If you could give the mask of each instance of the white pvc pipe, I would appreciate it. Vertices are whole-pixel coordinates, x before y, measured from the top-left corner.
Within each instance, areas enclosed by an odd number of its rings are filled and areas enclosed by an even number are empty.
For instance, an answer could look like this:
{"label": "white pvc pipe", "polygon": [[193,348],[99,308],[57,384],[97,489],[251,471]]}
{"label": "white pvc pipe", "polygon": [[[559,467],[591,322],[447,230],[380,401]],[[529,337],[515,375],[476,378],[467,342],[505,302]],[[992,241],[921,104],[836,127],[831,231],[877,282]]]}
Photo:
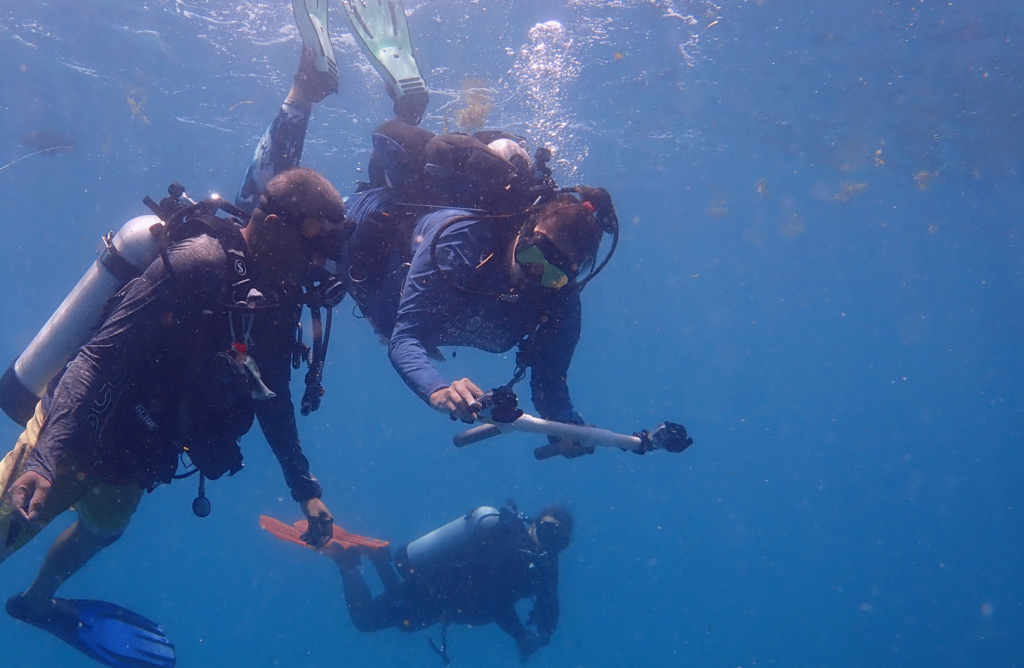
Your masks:
{"label": "white pvc pipe", "polygon": [[516,432],[534,433],[574,440],[587,445],[613,447],[635,451],[640,451],[642,442],[640,438],[593,427],[550,421],[525,414],[510,423],[496,423],[484,420],[483,424],[456,435],[453,440],[456,446],[468,445],[503,433]]}

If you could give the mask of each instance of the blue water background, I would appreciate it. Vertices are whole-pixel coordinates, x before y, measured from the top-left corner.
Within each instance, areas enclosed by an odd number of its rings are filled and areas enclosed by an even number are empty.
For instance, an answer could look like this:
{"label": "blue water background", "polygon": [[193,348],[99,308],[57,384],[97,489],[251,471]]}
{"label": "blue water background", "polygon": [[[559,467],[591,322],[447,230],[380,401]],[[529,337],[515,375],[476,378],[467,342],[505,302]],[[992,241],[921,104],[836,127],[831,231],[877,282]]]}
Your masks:
{"label": "blue water background", "polygon": [[[571,504],[579,526],[562,566],[562,620],[553,642],[530,662],[536,666],[1024,666],[1024,523],[1022,519],[1022,228],[1024,147],[1021,31],[1024,9],[1011,1],[677,2],[425,2],[407,1],[419,56],[433,95],[427,129],[451,128],[470,87],[483,87],[491,101],[490,123],[556,146],[562,183],[600,184],[612,191],[624,229],[616,259],[584,295],[584,333],[569,376],[574,400],[588,421],[627,433],[671,419],[687,424],[696,444],[682,455],[603,452],[575,461],[532,459],[536,438],[512,436],[458,451],[449,444],[456,427],[423,406],[402,384],[366,325],[339,309],[327,371],[324,409],[300,422],[304,444],[340,526],[401,543],[477,506],[514,497],[527,512],[555,498]],[[299,43],[288,4],[186,0],[137,3],[64,0],[5,5],[0,15],[0,164],[27,154],[18,134],[41,128],[75,137],[73,152],[30,157],[1,170],[0,349],[13,360],[92,261],[99,236],[145,211],[139,200],[181,180],[194,195],[235,192],[255,142],[276,112],[297,62]],[[327,559],[272,539],[256,525],[259,513],[299,519],[261,435],[245,439],[246,469],[237,477],[209,484],[214,513],[204,521],[191,516],[192,481],[162,488],[146,498],[127,534],[64,587],[63,595],[113,600],[159,621],[177,644],[180,666],[438,666],[423,634],[359,634],[349,624],[335,568]],[[337,15],[332,24],[342,72],[341,94],[316,107],[303,164],[322,170],[346,193],[368,158],[369,131],[390,113],[382,88]],[[96,665],[36,630],[1,617],[2,665]],[[450,629],[454,665],[517,666],[513,642],[492,627]],[[462,350],[442,371],[492,387],[508,379],[513,359]],[[23,590],[67,516],[0,569],[0,595]],[[0,437],[13,444],[19,429],[6,420]]]}

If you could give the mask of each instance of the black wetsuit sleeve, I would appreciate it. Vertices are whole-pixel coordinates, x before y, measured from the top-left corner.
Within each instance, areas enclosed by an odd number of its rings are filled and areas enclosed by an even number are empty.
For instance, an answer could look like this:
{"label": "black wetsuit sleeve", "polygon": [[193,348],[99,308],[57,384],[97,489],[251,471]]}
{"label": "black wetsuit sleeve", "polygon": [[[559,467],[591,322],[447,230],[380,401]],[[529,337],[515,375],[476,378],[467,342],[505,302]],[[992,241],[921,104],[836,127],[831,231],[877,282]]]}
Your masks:
{"label": "black wetsuit sleeve", "polygon": [[536,624],[536,632],[543,638],[548,639],[554,632],[557,626],[560,612],[558,596],[558,569],[557,562],[549,561],[541,565],[542,576],[534,607],[530,614],[530,622]]}
{"label": "black wetsuit sleeve", "polygon": [[288,308],[281,311],[259,316],[271,321],[268,327],[262,328],[257,325],[258,340],[254,346],[253,355],[259,366],[263,381],[277,396],[272,399],[256,402],[256,415],[266,439],[279,462],[293,499],[298,502],[321,497],[322,489],[316,478],[311,474],[309,463],[301,448],[296,421],[294,405],[289,388],[291,372],[291,349],[294,343],[297,313]]}
{"label": "black wetsuit sleeve", "polygon": [[499,609],[494,610],[495,623],[507,634],[517,641],[524,638],[530,634],[529,630],[523,625],[513,605],[511,604],[502,605]]}
{"label": "black wetsuit sleeve", "polygon": [[[535,593],[534,605],[529,615],[528,624],[535,627],[536,633],[546,644],[556,629],[559,617],[558,584],[558,571],[556,562],[543,559],[535,565],[541,570],[540,580]],[[495,622],[502,630],[517,641],[529,635],[530,631],[521,621],[514,607],[514,601],[506,601],[493,610]]]}
{"label": "black wetsuit sleeve", "polygon": [[197,311],[182,283],[196,289],[205,284],[219,285],[223,271],[224,256],[219,244],[206,237],[187,240],[168,249],[168,257],[175,267],[180,283],[169,276],[162,259],[155,260],[141,276],[131,281],[113,299],[113,307],[94,336],[79,350],[56,387],[38,443],[27,463],[26,470],[36,472],[51,482],[55,479],[58,463],[67,452],[77,451],[84,454],[98,441],[99,416],[117,400],[114,395],[134,369],[144,367],[168,328]]}
{"label": "black wetsuit sleeve", "polygon": [[570,363],[581,333],[581,310],[579,292],[574,290],[552,304],[547,313],[547,320],[538,329],[532,340],[526,344],[528,348],[527,361],[531,367],[531,378],[530,383],[534,405],[542,418],[566,423],[583,424],[583,419],[574,409],[568,390],[567,375]]}

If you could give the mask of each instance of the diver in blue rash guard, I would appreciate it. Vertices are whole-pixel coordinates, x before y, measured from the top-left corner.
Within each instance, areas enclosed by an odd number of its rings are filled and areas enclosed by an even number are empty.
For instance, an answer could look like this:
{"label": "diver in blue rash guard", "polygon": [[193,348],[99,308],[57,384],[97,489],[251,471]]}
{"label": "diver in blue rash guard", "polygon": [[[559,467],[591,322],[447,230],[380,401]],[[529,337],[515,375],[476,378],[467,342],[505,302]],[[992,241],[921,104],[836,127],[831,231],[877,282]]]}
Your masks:
{"label": "diver in blue rash guard", "polygon": [[403,283],[389,343],[389,358],[409,387],[433,408],[465,420],[474,420],[481,389],[467,379],[446,382],[432,363],[441,345],[462,345],[500,354],[519,344],[518,366],[531,368],[531,386],[535,406],[545,419],[582,424],[583,420],[572,406],[565,378],[581,329],[580,291],[572,279],[561,285],[543,283],[548,261],[541,254],[536,262],[529,262],[539,245],[558,232],[565,231],[566,265],[561,277],[574,279],[582,265],[592,262],[601,235],[597,224],[573,196],[565,194],[540,213],[529,238],[520,233],[511,245],[503,240],[493,221],[458,210],[443,210],[421,216],[411,238],[412,259]]}
{"label": "diver in blue rash guard", "polygon": [[[475,420],[483,390],[467,377],[449,382],[440,374],[433,360],[442,360],[441,346],[467,346],[499,354],[518,346],[515,381],[530,371],[533,403],[544,419],[583,425],[584,421],[572,405],[566,375],[581,331],[580,287],[591,276],[603,229],[593,210],[612,211],[610,197],[600,189],[579,188],[582,202],[575,193],[561,193],[526,212],[499,219],[483,212],[446,208],[413,217],[411,229],[398,231],[395,246],[377,255],[363,252],[379,265],[371,270],[360,257],[365,229],[377,227],[382,217],[400,218],[410,213],[393,205],[393,190],[384,187],[363,192],[349,199],[348,216],[356,225],[342,264],[348,274],[348,290],[381,340],[388,343],[390,360],[407,385],[432,408],[468,422]],[[536,453],[539,459],[556,454],[573,457],[593,450],[584,446],[556,440]],[[402,228],[403,221],[385,221],[389,229]],[[379,252],[381,245],[368,244]]]}

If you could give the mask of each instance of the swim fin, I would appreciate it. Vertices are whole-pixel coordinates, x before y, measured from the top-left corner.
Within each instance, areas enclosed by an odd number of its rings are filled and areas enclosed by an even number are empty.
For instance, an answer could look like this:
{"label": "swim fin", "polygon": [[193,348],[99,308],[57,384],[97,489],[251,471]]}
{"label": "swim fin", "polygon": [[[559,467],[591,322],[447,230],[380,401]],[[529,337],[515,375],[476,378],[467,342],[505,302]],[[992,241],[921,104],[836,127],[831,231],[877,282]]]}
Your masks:
{"label": "swim fin", "polygon": [[426,84],[420,74],[410,37],[406,14],[401,0],[340,0],[355,36],[372,65],[384,81],[389,95],[394,102],[395,111],[401,119],[413,125],[419,124],[428,100]]}
{"label": "swim fin", "polygon": [[305,48],[311,50],[314,57],[315,68],[318,72],[327,73],[336,80],[338,79],[338,69],[335,55],[328,32],[328,0],[292,0],[293,14]]}
{"label": "swim fin", "polygon": [[54,599],[54,605],[49,611],[41,613],[32,611],[25,605],[21,594],[16,594],[6,601],[6,610],[11,617],[30,624],[54,635],[94,660],[114,668],[173,668],[176,662],[174,647],[155,623],[131,611],[111,603],[97,600]]}
{"label": "swim fin", "polygon": [[[301,535],[308,529],[308,523],[304,520],[300,520],[293,525],[289,525],[274,518],[260,515],[260,526],[279,539],[305,546],[311,547],[302,540]],[[335,525],[333,529],[333,537],[331,541],[346,549],[352,547],[362,547],[372,549],[377,549],[389,546],[387,541],[352,534]]]}

